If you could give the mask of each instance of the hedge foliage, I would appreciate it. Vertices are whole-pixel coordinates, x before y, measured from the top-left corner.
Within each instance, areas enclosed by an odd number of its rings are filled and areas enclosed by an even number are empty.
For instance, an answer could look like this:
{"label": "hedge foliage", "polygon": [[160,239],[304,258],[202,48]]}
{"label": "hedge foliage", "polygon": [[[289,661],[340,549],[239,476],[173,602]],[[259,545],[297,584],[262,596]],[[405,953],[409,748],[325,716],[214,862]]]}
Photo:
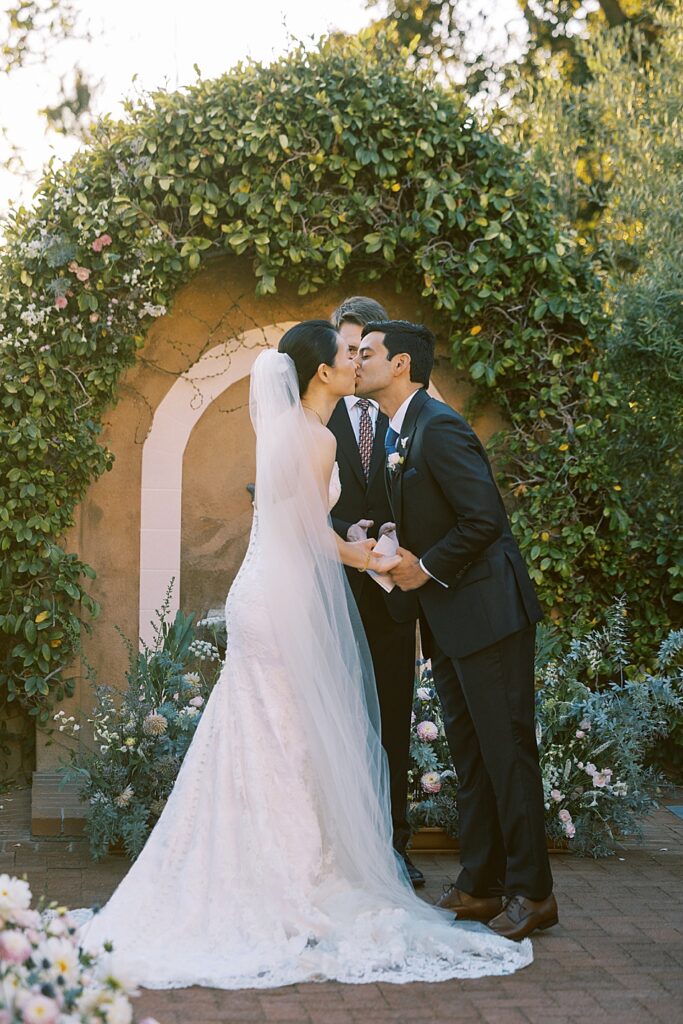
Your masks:
{"label": "hedge foliage", "polygon": [[342,278],[372,294],[372,280],[390,276],[400,288],[418,290],[433,310],[433,322],[482,394],[499,401],[511,423],[501,455],[502,478],[514,501],[513,524],[544,604],[560,622],[587,621],[622,588],[639,597],[637,616],[657,629],[665,616],[648,591],[665,586],[666,572],[649,573],[649,588],[641,585],[641,562],[648,554],[648,538],[631,535],[627,496],[604,458],[618,404],[602,366],[601,345],[605,327],[597,281],[575,235],[556,217],[547,191],[516,152],[480,129],[463,102],[408,68],[408,54],[371,51],[361,42],[330,42],[311,53],[298,50],[269,68],[250,64],[177,93],[156,93],[129,109],[124,122],[103,121],[89,146],[64,167],[48,169],[32,209],[15,212],[0,263],[0,428],[3,440],[0,461],[0,679],[9,699],[19,697],[45,722],[50,705],[70,688],[65,676],[84,613],[97,611],[85,591],[91,570],[61,545],[77,505],[91,482],[112,464],[113,455],[98,440],[102,411],[115,400],[119,375],[134,359],[153,317],[163,315],[178,288],[210,258],[237,253],[252,263],[259,295],[274,292],[280,280],[293,280],[302,295]]}

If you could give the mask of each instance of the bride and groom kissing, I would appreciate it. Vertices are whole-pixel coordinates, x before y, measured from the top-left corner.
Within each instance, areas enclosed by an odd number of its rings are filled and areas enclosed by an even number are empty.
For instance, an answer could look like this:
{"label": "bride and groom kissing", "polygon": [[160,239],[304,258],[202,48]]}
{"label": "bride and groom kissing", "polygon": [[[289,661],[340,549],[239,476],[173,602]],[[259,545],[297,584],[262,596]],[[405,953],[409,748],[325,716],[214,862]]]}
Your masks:
{"label": "bride and groom kissing", "polygon": [[[431,981],[511,973],[532,961],[529,935],[558,921],[544,835],[543,795],[534,730],[533,660],[535,623],[541,614],[482,446],[463,418],[427,393],[434,356],[434,336],[424,326],[391,320],[375,301],[357,296],[344,302],[329,321],[305,321],[286,332],[276,351],[261,352],[251,369],[250,410],[256,434],[256,506],[248,551],[226,599],[228,645],[224,664],[161,817],[135,863],[101,912],[86,916],[79,933],[86,950],[112,942],[135,981],[149,988],[170,988],[196,984],[227,988],[258,988],[331,978],[349,983]],[[423,878],[407,856],[406,788],[417,620],[424,653],[430,657],[458,782],[461,873],[434,908],[413,892]],[[395,556],[376,553],[376,537],[394,526],[399,540]],[[395,586],[387,594],[366,570],[390,575]]]}

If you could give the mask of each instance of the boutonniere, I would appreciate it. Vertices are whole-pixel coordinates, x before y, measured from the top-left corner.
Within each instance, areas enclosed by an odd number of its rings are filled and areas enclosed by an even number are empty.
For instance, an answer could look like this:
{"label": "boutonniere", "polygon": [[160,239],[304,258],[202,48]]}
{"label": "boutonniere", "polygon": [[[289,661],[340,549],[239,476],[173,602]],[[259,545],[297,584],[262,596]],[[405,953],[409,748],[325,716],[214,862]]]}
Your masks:
{"label": "boutonniere", "polygon": [[396,473],[405,460],[398,451],[390,453],[387,457],[387,468],[390,473]]}
{"label": "boutonniere", "polygon": [[407,436],[403,438],[400,438],[399,444],[401,448],[405,451],[407,448],[410,439],[409,436]]}

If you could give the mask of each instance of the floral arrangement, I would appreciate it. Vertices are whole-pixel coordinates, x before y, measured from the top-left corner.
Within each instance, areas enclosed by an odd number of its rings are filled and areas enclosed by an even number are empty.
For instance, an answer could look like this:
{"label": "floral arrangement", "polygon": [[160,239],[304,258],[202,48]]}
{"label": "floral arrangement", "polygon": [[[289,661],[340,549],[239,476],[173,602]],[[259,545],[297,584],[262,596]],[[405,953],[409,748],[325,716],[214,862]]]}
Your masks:
{"label": "floral arrangement", "polygon": [[[61,769],[65,778],[78,781],[82,797],[88,802],[85,825],[93,858],[101,859],[112,845],[122,844],[129,857],[136,857],[162,812],[217,677],[225,650],[225,625],[219,617],[204,618],[196,625],[206,636],[197,636],[190,617],[178,612],[172,624],[167,623],[168,599],[161,610],[153,646],[138,653],[131,649],[131,666],[127,675],[128,689],[122,693],[108,685],[96,685],[96,703],[88,722],[94,734],[94,749],[80,749],[71,753],[69,763]],[[58,729],[73,735],[80,724],[60,710],[54,717]]]}
{"label": "floral arrangement", "polygon": [[[548,630],[540,639],[537,666],[537,737],[543,781],[548,841],[583,855],[602,856],[612,853],[621,838],[639,835],[641,818],[654,806],[658,777],[648,763],[653,742],[674,730],[683,712],[683,673],[681,666],[683,631],[672,632],[659,649],[656,674],[641,671],[628,664],[627,611],[623,600],[618,600],[608,614],[606,625],[570,642],[568,652],[557,654],[557,638]],[[456,777],[452,767],[429,661],[420,661],[415,692],[410,772],[411,818],[413,826],[440,826],[457,837]]]}
{"label": "floral arrangement", "polygon": [[[76,923],[63,906],[46,912],[31,908],[31,891],[27,881],[0,873],[0,1023],[8,1024],[132,1024],[133,1014],[130,998],[139,993],[126,977],[110,945],[98,957],[87,953],[78,945]],[[158,1024],[153,1018],[147,1017],[139,1024]]]}

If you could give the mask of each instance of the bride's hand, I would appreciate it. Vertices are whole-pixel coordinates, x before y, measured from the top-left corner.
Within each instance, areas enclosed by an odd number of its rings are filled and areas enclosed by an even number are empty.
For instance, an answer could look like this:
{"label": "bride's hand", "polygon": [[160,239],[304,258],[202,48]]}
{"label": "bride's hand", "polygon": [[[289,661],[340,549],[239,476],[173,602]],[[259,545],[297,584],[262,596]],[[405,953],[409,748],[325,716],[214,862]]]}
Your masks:
{"label": "bride's hand", "polygon": [[389,572],[399,564],[402,556],[398,555],[391,556],[387,555],[375,554],[373,551],[370,556],[370,560],[367,568],[372,571],[380,574],[384,574]]}

